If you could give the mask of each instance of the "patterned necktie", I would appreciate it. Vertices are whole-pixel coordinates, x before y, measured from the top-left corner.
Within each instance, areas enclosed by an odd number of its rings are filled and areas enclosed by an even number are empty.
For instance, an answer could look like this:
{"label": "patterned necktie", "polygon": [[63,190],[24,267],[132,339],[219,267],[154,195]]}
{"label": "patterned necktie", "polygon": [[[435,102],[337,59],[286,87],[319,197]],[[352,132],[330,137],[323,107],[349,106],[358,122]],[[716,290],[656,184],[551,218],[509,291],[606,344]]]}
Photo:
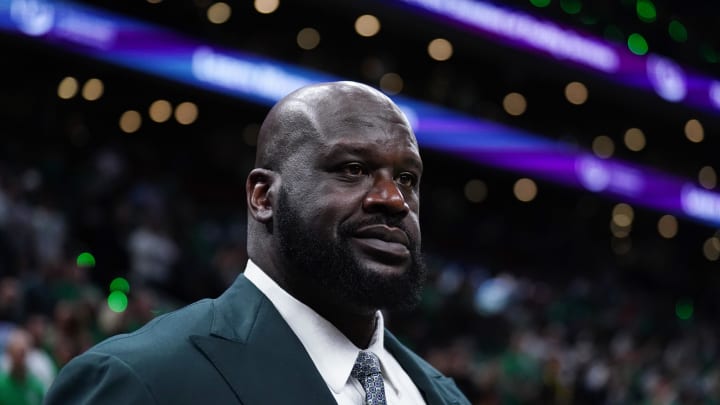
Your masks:
{"label": "patterned necktie", "polygon": [[380,369],[380,365],[379,360],[376,355],[370,352],[361,351],[358,356],[351,372],[352,377],[358,379],[366,393],[365,405],[387,405],[386,401],[382,375]]}

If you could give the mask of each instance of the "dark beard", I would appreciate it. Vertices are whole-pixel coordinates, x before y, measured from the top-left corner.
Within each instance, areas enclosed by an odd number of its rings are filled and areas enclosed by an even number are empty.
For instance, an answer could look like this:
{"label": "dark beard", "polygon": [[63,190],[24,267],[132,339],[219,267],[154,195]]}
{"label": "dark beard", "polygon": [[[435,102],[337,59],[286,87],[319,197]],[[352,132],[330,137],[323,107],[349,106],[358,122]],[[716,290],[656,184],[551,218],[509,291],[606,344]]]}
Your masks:
{"label": "dark beard", "polygon": [[317,237],[308,232],[309,227],[304,224],[295,208],[291,203],[286,192],[281,189],[278,199],[278,204],[275,216],[280,251],[289,267],[288,280],[293,286],[303,285],[325,294],[324,298],[343,307],[351,306],[355,308],[371,309],[408,310],[413,308],[420,302],[420,294],[426,275],[426,270],[417,240],[410,240],[411,262],[409,268],[397,275],[383,275],[366,268],[361,265],[351,249],[349,238],[361,227],[374,224],[387,224],[403,229],[401,225],[383,215],[376,215],[361,223],[349,224],[342,224],[338,230],[338,240],[334,241]]}

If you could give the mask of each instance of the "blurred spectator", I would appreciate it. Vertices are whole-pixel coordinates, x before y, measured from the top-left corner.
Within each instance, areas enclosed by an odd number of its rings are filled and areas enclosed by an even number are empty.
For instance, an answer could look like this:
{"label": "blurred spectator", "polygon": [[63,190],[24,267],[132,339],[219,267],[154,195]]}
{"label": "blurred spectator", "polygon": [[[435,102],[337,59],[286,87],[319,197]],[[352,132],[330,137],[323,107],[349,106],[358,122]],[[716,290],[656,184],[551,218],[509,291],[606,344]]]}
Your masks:
{"label": "blurred spectator", "polygon": [[44,395],[44,389],[42,383],[30,371],[27,366],[27,356],[32,347],[32,338],[25,330],[17,329],[11,333],[5,351],[9,360],[9,371],[0,373],[0,404],[27,405],[41,405]]}
{"label": "blurred spectator", "polygon": [[[46,351],[44,346],[48,327],[48,323],[45,315],[35,314],[30,316],[25,325],[28,337],[30,338],[31,345],[26,355],[26,367],[29,372],[39,380],[43,387],[43,392],[47,391],[57,373],[57,368],[52,358]],[[12,364],[12,360],[6,351],[0,359],[0,370],[5,373],[10,373]],[[18,329],[15,329],[11,334],[15,333]]]}
{"label": "blurred spectator", "polygon": [[168,234],[162,222],[160,213],[156,213],[155,217],[148,215],[144,223],[131,232],[128,239],[128,248],[131,261],[131,274],[132,282],[144,285],[167,288],[171,280],[172,270],[179,256],[179,249],[175,243]]}

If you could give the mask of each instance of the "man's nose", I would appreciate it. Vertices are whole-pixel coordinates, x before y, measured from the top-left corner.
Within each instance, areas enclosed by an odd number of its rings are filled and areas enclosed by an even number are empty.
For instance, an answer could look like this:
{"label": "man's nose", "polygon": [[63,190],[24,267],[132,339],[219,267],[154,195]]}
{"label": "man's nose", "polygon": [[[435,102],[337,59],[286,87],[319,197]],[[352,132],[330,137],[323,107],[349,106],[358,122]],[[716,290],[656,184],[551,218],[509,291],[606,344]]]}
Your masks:
{"label": "man's nose", "polygon": [[394,178],[387,175],[378,175],[375,179],[372,187],[366,195],[363,202],[363,208],[369,212],[385,212],[391,214],[395,214],[406,215],[409,211],[409,206],[406,201]]}

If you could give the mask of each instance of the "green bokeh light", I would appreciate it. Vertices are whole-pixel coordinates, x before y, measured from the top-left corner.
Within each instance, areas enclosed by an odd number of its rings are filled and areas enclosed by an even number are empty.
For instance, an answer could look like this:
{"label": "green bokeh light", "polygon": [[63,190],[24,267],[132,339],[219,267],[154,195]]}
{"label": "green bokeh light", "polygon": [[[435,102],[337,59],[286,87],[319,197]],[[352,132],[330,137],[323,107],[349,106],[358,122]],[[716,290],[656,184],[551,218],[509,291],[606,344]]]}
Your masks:
{"label": "green bokeh light", "polygon": [[564,11],[569,14],[578,14],[582,9],[582,4],[580,0],[560,0],[560,5],[563,10]]}
{"label": "green bokeh light", "polygon": [[657,14],[655,6],[651,0],[637,0],[636,5],[636,11],[639,19],[645,22],[653,22],[657,19]]}
{"label": "green bokeh light", "polygon": [[535,6],[538,7],[547,7],[551,2],[551,0],[530,0],[530,3]]}
{"label": "green bokeh light", "polygon": [[716,63],[720,60],[720,56],[710,45],[706,44],[702,44],[700,48],[700,51],[703,58],[708,62],[712,63]]}
{"label": "green bokeh light", "polygon": [[637,55],[645,55],[648,51],[648,45],[644,37],[637,33],[633,33],[628,37],[627,44],[630,51]]}
{"label": "green bokeh light", "polygon": [[669,23],[668,30],[669,34],[674,41],[679,42],[686,42],[688,35],[686,27],[683,24],[676,20],[674,20]]}
{"label": "green bokeh light", "polygon": [[694,306],[692,301],[688,299],[681,299],[676,302],[675,311],[677,317],[682,320],[688,320],[692,318],[694,311]]}
{"label": "green bokeh light", "polygon": [[117,312],[124,312],[127,308],[128,303],[128,299],[125,293],[121,291],[114,291],[109,294],[107,301],[108,306],[112,311]]}
{"label": "green bokeh light", "polygon": [[96,263],[94,256],[90,253],[88,252],[84,252],[79,255],[78,256],[76,260],[77,266],[82,267],[94,267]]}
{"label": "green bokeh light", "polygon": [[111,283],[110,284],[110,288],[109,288],[111,292],[116,291],[120,291],[126,294],[128,294],[130,290],[130,286],[128,281],[124,278],[122,277],[118,277],[114,279],[113,279]]}

